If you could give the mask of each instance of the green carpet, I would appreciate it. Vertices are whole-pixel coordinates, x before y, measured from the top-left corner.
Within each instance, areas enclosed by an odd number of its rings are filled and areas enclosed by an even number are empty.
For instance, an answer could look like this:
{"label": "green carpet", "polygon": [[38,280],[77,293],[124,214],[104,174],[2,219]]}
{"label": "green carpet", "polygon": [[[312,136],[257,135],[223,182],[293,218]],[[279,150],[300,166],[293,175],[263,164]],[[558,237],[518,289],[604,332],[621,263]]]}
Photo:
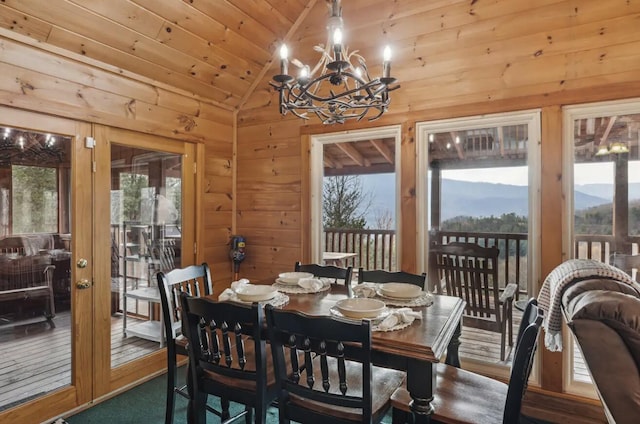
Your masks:
{"label": "green carpet", "polygon": [[[113,398],[96,405],[89,409],[67,418],[67,424],[164,424],[166,392],[166,373]],[[174,424],[186,424],[186,416],[187,400],[177,394],[174,418]],[[267,424],[278,424],[278,409],[271,407],[267,415]],[[244,406],[232,403],[231,408],[232,415],[243,410]],[[546,424],[542,421],[522,418],[521,423],[526,424]],[[206,419],[210,423],[219,423],[220,419],[209,412]],[[219,410],[219,404],[216,397],[210,396],[210,404]],[[390,424],[392,420],[390,411],[383,420],[383,424]],[[183,367],[178,372],[179,380],[183,379],[185,372]],[[240,418],[237,422],[244,423],[244,419]]]}
{"label": "green carpet", "polygon": [[[164,424],[166,392],[166,373],[113,398],[98,404],[87,410],[66,418],[67,424]],[[174,424],[186,424],[186,418],[187,400],[177,394],[174,417]],[[270,407],[267,416],[267,424],[278,424],[278,412],[276,408]],[[243,411],[245,406],[232,403],[231,408],[231,415]],[[206,419],[210,423],[219,423],[220,419],[209,412]],[[219,404],[216,397],[210,396],[210,404],[219,410]],[[382,423],[391,424],[391,417],[390,412]],[[178,370],[179,380],[183,378],[185,370],[182,368]],[[236,423],[244,423],[244,419],[240,418]]]}

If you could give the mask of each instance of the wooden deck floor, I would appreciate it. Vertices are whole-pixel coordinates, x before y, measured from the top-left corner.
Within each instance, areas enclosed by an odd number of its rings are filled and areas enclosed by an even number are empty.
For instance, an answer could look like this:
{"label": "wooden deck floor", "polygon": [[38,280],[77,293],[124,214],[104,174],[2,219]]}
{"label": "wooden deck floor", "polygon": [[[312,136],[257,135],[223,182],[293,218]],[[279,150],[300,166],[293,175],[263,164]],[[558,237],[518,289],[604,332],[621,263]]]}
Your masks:
{"label": "wooden deck floor", "polygon": [[[0,351],[2,355],[0,361],[0,410],[7,409],[15,404],[71,384],[71,343],[70,312],[62,312],[55,316],[56,329],[50,329],[46,323],[34,324],[10,328],[0,327]],[[500,334],[469,328],[463,328],[460,350],[460,358],[507,366],[511,364],[513,352],[508,349],[506,361],[500,361]],[[112,366],[116,366],[159,349],[160,344],[135,337],[122,337],[122,316],[112,316]],[[590,379],[579,352],[576,351],[575,375],[577,380],[589,382]],[[520,322],[522,312],[514,311],[514,337]]]}
{"label": "wooden deck floor", "polygon": [[[15,404],[69,385],[71,381],[71,337],[70,312],[66,311],[57,314],[54,320],[57,328],[51,329],[47,323],[40,323],[10,327],[4,326],[0,327],[0,394],[0,410],[7,409]],[[123,337],[122,328],[122,316],[112,316],[111,338],[112,350],[112,368],[159,349],[159,343],[133,337]]]}

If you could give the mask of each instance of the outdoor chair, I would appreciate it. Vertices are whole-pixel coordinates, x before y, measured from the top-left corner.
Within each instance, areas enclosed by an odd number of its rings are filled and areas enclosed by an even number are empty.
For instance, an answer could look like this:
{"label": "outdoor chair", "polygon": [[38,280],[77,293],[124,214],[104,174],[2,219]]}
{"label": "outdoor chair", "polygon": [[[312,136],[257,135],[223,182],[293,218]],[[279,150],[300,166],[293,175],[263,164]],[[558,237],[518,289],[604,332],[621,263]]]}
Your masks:
{"label": "outdoor chair", "polygon": [[[521,407],[531,369],[543,318],[535,299],[530,299],[526,306],[517,337],[516,348],[508,385],[497,380],[458,368],[443,364],[437,364],[436,387],[432,404],[434,412],[431,416],[431,423],[480,424],[516,424],[520,422]],[[411,398],[406,388],[401,387],[392,395],[393,417],[393,424],[406,423],[410,413],[410,404]]]}
{"label": "outdoor chair", "polygon": [[191,386],[187,416],[189,424],[205,424],[205,407],[209,394],[217,396],[222,400],[222,422],[229,422],[229,400],[245,405],[245,410],[235,417],[244,415],[246,424],[252,422],[252,415],[256,423],[265,423],[268,405],[276,398],[276,386],[270,352],[262,335],[264,324],[264,309],[257,303],[250,305],[231,302],[217,302],[208,298],[191,297],[186,293],[181,293],[181,302],[186,336],[189,341],[188,345],[190,377],[189,382]]}
{"label": "outdoor chair", "polygon": [[363,268],[359,268],[358,277],[358,284],[366,282],[378,283],[399,282],[412,284],[418,286],[424,290],[426,286],[426,273],[418,274],[414,274],[402,271],[393,272],[382,270],[364,270]]}
{"label": "outdoor chair", "polygon": [[305,424],[326,423],[338,424],[355,423],[378,423],[389,409],[391,394],[404,382],[405,372],[373,366],[371,362],[371,333],[370,322],[366,320],[352,321],[326,316],[310,316],[300,312],[279,310],[267,304],[265,310],[277,385],[280,423],[287,423],[291,420]]}
{"label": "outdoor chair", "polygon": [[513,347],[513,299],[518,288],[515,283],[506,284],[504,290],[499,289],[498,266],[499,249],[495,247],[483,247],[474,243],[453,242],[448,244],[432,246],[430,250],[431,260],[431,275],[435,276],[436,292],[463,298],[466,304],[463,320],[463,326],[499,333],[501,338],[500,351],[500,360],[505,361],[505,347],[508,333],[508,344]]}
{"label": "outdoor chair", "polygon": [[[177,388],[177,354],[188,356],[187,345],[187,340],[182,331],[182,320],[179,296],[181,292],[186,292],[193,296],[208,295],[212,293],[212,283],[210,270],[207,263],[200,265],[193,265],[182,269],[178,268],[166,273],[162,272],[157,272],[157,278],[160,294],[167,351],[167,364],[168,368],[167,379],[167,394],[165,420],[165,424],[171,424],[173,421],[176,393],[189,400],[189,396],[186,390],[186,385]],[[220,416],[219,412],[212,409],[208,409],[213,412]]]}

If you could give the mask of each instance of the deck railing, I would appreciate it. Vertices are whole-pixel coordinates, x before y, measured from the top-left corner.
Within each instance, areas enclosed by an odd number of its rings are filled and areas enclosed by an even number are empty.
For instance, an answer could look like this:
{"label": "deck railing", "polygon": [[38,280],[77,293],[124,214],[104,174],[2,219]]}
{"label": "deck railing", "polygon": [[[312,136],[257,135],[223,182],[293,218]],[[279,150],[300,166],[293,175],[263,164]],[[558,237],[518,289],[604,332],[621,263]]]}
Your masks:
{"label": "deck railing", "polygon": [[[326,228],[324,232],[324,241],[325,251],[347,252],[356,253],[356,257],[348,259],[346,265],[350,265],[355,268],[397,270],[396,257],[396,236],[394,230],[357,229],[344,229]],[[495,245],[500,249],[499,268],[499,280],[501,287],[508,283],[517,283],[521,294],[526,295],[528,283],[528,235],[524,233],[497,233],[439,231],[430,233],[430,243],[471,242],[490,247]],[[574,257],[594,259],[608,263],[615,250],[615,237],[611,235],[575,235]],[[628,239],[631,244],[631,253],[638,254],[640,250],[640,236],[630,236]]]}
{"label": "deck railing", "polygon": [[356,253],[356,256],[347,260],[345,265],[350,265],[356,268],[373,269],[396,270],[396,235],[394,230],[356,229],[346,229],[326,228],[324,231],[324,251]]}

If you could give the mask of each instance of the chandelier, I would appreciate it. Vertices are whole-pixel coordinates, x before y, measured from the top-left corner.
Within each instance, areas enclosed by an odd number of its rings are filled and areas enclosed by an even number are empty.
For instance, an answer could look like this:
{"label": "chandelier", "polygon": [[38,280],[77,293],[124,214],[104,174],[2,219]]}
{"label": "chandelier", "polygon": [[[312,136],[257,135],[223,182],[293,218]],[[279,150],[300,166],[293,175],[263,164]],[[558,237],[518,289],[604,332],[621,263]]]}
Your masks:
{"label": "chandelier", "polygon": [[[309,114],[314,113],[324,124],[343,123],[350,118],[359,121],[366,116],[371,121],[379,118],[387,109],[390,102],[389,92],[399,88],[399,85],[391,86],[397,79],[390,77],[391,65],[391,51],[389,46],[385,47],[383,55],[383,68],[382,77],[372,79],[369,75],[364,58],[355,51],[349,52],[343,44],[342,36],[343,32],[342,10],[339,0],[333,0],[330,4],[330,15],[327,26],[328,38],[326,45],[318,45],[313,48],[322,56],[313,69],[293,58],[292,63],[300,69],[297,79],[288,74],[288,49],[284,43],[280,49],[280,73],[274,76],[271,84],[279,93],[280,114],[285,115],[289,111],[301,119],[309,119]],[[351,62],[357,60],[357,66]]]}

